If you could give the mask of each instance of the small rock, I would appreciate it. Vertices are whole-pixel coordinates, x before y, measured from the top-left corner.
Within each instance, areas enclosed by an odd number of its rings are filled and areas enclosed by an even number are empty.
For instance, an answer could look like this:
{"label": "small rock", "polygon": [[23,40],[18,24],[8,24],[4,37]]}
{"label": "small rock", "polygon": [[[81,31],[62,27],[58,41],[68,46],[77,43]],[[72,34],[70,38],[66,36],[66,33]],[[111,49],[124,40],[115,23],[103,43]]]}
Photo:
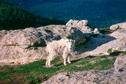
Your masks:
{"label": "small rock", "polygon": [[126,74],[126,56],[121,56],[117,57],[117,58],[114,64],[115,73],[116,72],[120,72],[118,73],[123,72],[125,71]]}
{"label": "small rock", "polygon": [[93,32],[95,33],[93,34],[100,34],[99,30],[97,29],[99,28],[95,28]]}

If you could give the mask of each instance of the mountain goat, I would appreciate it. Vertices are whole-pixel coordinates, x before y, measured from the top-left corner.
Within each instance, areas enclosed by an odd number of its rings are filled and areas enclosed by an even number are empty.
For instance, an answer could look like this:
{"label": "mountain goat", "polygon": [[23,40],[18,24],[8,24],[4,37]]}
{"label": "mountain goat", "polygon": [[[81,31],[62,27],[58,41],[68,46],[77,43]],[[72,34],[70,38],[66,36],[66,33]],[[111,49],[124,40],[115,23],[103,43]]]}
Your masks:
{"label": "mountain goat", "polygon": [[49,55],[47,56],[46,63],[46,67],[51,67],[52,65],[51,66],[51,61],[57,56],[62,56],[62,57],[64,61],[64,65],[66,65],[66,62],[71,63],[70,58],[69,54],[70,55],[72,55],[72,51],[74,50],[75,44],[75,40],[65,38],[57,41],[53,41],[47,44],[46,51],[47,51]]}

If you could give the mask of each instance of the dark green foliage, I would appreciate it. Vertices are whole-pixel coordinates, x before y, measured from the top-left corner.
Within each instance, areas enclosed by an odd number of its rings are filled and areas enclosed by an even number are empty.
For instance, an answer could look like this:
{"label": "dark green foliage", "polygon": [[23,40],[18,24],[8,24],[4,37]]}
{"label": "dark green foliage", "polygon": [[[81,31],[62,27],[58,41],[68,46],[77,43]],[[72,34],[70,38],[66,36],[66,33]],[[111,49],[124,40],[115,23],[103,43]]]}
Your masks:
{"label": "dark green foliage", "polygon": [[100,28],[100,32],[104,34],[105,33],[110,33],[113,32],[109,29],[111,28]]}
{"label": "dark green foliage", "polygon": [[8,30],[13,29],[19,29],[28,27],[32,27],[43,26],[51,24],[64,24],[65,22],[57,20],[52,19],[42,18],[40,17],[27,12],[19,8],[17,8],[14,6],[10,4],[5,2],[2,0],[0,0],[0,30],[4,29]]}

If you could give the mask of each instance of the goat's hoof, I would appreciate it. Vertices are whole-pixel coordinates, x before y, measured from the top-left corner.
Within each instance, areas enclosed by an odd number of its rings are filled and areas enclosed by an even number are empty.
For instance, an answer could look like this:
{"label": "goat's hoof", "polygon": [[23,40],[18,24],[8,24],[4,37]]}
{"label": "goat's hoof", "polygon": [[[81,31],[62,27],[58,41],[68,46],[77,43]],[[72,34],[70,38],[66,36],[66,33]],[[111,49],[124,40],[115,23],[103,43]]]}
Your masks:
{"label": "goat's hoof", "polygon": [[65,67],[67,64],[64,64]]}
{"label": "goat's hoof", "polygon": [[71,62],[67,62],[70,64],[71,64]]}
{"label": "goat's hoof", "polygon": [[47,65],[49,66],[46,65],[47,68],[53,67],[55,65]]}

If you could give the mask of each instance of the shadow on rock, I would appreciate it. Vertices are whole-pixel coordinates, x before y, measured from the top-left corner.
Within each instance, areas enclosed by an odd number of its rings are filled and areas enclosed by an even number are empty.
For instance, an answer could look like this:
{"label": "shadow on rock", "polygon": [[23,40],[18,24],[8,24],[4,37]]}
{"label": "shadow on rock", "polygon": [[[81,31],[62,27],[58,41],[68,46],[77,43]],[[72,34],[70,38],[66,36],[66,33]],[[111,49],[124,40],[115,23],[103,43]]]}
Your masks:
{"label": "shadow on rock", "polygon": [[117,38],[115,38],[111,36],[99,34],[95,35],[93,35],[89,38],[87,38],[86,42],[78,46],[77,46],[75,50],[80,54],[85,53],[83,52],[91,51],[95,49],[101,45],[107,43],[116,39]]}

